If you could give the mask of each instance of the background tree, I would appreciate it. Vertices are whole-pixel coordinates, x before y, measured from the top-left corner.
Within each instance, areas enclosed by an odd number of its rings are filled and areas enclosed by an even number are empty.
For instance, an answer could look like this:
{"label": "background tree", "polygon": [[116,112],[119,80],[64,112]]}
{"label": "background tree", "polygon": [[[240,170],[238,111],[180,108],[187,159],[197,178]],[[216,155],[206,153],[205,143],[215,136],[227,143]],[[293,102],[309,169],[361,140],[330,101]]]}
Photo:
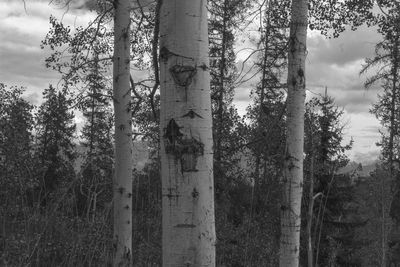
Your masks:
{"label": "background tree", "polygon": [[[248,188],[249,202],[247,206],[248,210],[242,217],[246,217],[245,226],[248,232],[245,256],[247,260],[243,265],[250,265],[265,264],[273,266],[278,264],[279,242],[279,219],[280,187],[279,183],[282,167],[285,138],[285,85],[283,77],[287,61],[286,49],[288,37],[288,22],[286,18],[289,11],[289,1],[265,1],[259,6],[260,36],[256,43],[256,49],[254,53],[258,55],[255,67],[260,76],[260,80],[257,85],[252,91],[253,104],[247,108],[246,118],[249,122],[243,134],[246,138],[246,142],[248,151],[244,153],[248,159],[247,166],[251,171],[252,184]],[[263,238],[257,238],[262,233]]]}
{"label": "background tree", "polygon": [[355,256],[360,258],[362,262],[361,266],[382,266],[383,263],[390,265],[389,254],[389,247],[392,243],[390,241],[389,235],[393,227],[393,222],[389,216],[390,204],[392,198],[391,181],[391,177],[387,166],[377,164],[376,168],[370,175],[370,177],[363,177],[358,183],[355,194],[357,201],[363,205],[360,211],[365,220],[368,220],[364,226],[356,229],[355,233],[363,238],[368,237],[369,240],[362,245],[356,252]]}
{"label": "background tree", "polygon": [[74,113],[70,111],[71,102],[66,90],[57,91],[51,84],[49,88],[44,90],[43,95],[44,102],[39,107],[36,116],[36,138],[35,153],[41,167],[39,179],[39,187],[35,191],[35,198],[41,205],[45,205],[53,193],[64,184],[71,182],[74,178],[74,162],[76,155],[74,149],[75,145],[73,140],[75,134],[76,126],[74,122]]}
{"label": "background tree", "polygon": [[283,195],[281,209],[280,259],[279,264],[281,267],[288,266],[299,266],[301,204],[303,181],[303,154],[304,132],[304,113],[305,91],[305,65],[306,49],[308,5],[307,1],[299,0],[293,0],[291,10],[290,34],[289,38],[288,57],[288,75],[287,84],[288,88],[287,105],[287,128],[286,143],[284,163],[284,172],[282,181],[283,185]]}
{"label": "background tree", "polygon": [[349,264],[355,264],[350,256],[344,256],[343,252],[352,250],[352,244],[355,244],[355,237],[350,235],[344,236],[347,230],[352,231],[363,222],[357,213],[358,207],[355,203],[353,179],[348,175],[338,174],[337,171],[347,165],[349,160],[345,153],[351,149],[352,141],[348,144],[343,144],[344,137],[343,110],[336,106],[333,99],[327,95],[327,90],[323,97],[311,99],[306,106],[306,126],[305,151],[306,155],[305,162],[305,195],[303,205],[303,216],[304,228],[308,231],[303,231],[304,237],[304,243],[303,247],[310,246],[308,253],[313,254],[311,258],[303,250],[302,255],[302,261],[306,263],[306,257],[309,265]]}
{"label": "background tree", "polygon": [[115,122],[115,133],[114,137],[115,143],[115,161],[113,187],[113,192],[114,232],[113,236],[115,249],[114,262],[114,266],[132,266],[132,209],[133,155],[131,107],[130,68],[130,3],[126,1],[114,1],[115,14],[114,15],[114,44],[113,67],[113,99]]}
{"label": "background tree", "polygon": [[[34,169],[33,162],[34,162],[32,153],[33,145],[33,137],[32,133],[33,127],[33,106],[22,97],[25,88],[13,86],[9,87],[7,85],[0,83],[0,187],[1,185],[0,196],[1,201],[7,207],[13,207],[15,213],[20,212],[26,204],[25,190],[37,186],[36,173]],[[2,210],[2,218],[7,218],[6,210]],[[8,197],[10,194],[15,196],[12,198]]]}
{"label": "background tree", "polygon": [[[112,63],[111,59],[114,58],[114,63],[124,62],[124,60],[115,61],[119,55],[113,41],[117,43],[123,39],[113,36],[118,29],[118,23],[114,23],[114,28],[108,26],[114,18],[118,17],[115,10],[119,5],[111,5],[104,2],[94,6],[99,15],[86,28],[80,27],[73,30],[65,26],[54,18],[50,18],[51,28],[46,38],[42,43],[42,47],[49,47],[53,52],[46,60],[47,66],[59,72],[62,76],[62,85],[74,93],[76,105],[83,105],[88,98],[93,99],[90,92],[94,82],[88,77],[93,74],[93,69],[98,68],[97,77],[102,80],[101,85],[109,85],[111,80],[115,83],[124,80],[122,87],[112,93],[103,91],[97,93],[104,99],[114,99],[114,114],[119,113],[115,117],[116,136],[122,132],[131,131],[131,116],[142,108],[144,101],[153,105],[153,95],[156,91],[148,85],[153,79],[145,79],[145,81],[135,80],[130,76],[130,69],[126,67],[124,75],[128,78],[122,79],[115,70],[115,76],[112,80],[107,69]],[[127,60],[131,57],[134,66],[140,69],[148,69],[149,61],[144,59],[151,53],[149,41],[153,32],[153,22],[152,4],[150,10],[139,5],[141,3],[135,3],[134,7],[128,15],[134,14],[128,27],[123,25],[124,29],[119,34],[129,42],[120,47],[125,49],[124,55]],[[117,246],[116,259],[123,254],[132,257],[130,235],[125,232],[132,232],[128,229],[131,222],[130,210],[126,208],[130,201],[125,199],[126,203],[120,205],[113,202],[121,208],[120,213],[126,217],[113,223],[120,221],[120,225],[127,225],[122,236],[127,237],[125,245]],[[126,196],[132,197],[132,174],[132,160],[128,159],[127,155],[122,155],[115,161],[115,167],[119,168],[120,159],[126,160],[124,164],[129,170],[125,170],[127,177],[131,177],[126,179]],[[132,153],[128,146],[122,145],[123,150],[127,153]],[[120,192],[122,187],[118,186],[113,192]],[[123,248],[126,244],[129,251],[125,253]],[[124,133],[118,137],[129,138]],[[141,123],[147,131],[147,123]],[[117,116],[123,114],[122,122]],[[129,91],[135,94],[132,100]],[[132,46],[132,52],[125,47]],[[79,192],[78,197],[82,197],[83,193]],[[84,173],[91,176],[90,171]],[[156,111],[152,107],[153,115]],[[118,101],[118,92],[121,97]],[[133,134],[128,133],[131,139]],[[118,113],[116,107],[120,107]],[[149,95],[150,101],[146,99]],[[114,236],[121,236],[121,233]],[[130,20],[125,18],[125,22]],[[121,102],[122,97],[125,102]]]}
{"label": "background tree", "polygon": [[235,35],[240,32],[240,22],[245,18],[246,12],[250,5],[250,1],[239,1],[217,0],[209,2],[210,17],[209,21],[210,57],[211,93],[213,122],[214,156],[216,192],[217,200],[224,194],[223,191],[226,190],[231,182],[230,175],[230,170],[234,173],[238,171],[235,167],[235,157],[236,147],[241,143],[241,139],[236,130],[240,127],[241,121],[236,109],[232,104],[237,73],[235,62],[236,56],[234,49],[234,45],[236,40]]}
{"label": "background tree", "polygon": [[86,121],[81,131],[81,144],[85,149],[81,171],[81,181],[78,194],[83,199],[77,202],[83,207],[78,207],[79,211],[85,212],[88,220],[91,213],[91,220],[95,219],[97,207],[104,207],[112,201],[112,176],[114,160],[112,140],[113,132],[113,118],[111,113],[109,99],[107,96],[107,85],[103,78],[99,73],[99,66],[95,64],[92,73],[88,75],[90,90],[88,97],[80,104],[80,108]]}
{"label": "background tree", "polygon": [[[381,250],[381,266],[387,266],[388,242],[387,224],[393,222],[388,218],[390,214],[394,222],[399,222],[400,214],[398,193],[399,189],[398,153],[399,149],[398,145],[399,133],[398,116],[399,94],[398,90],[399,82],[399,42],[400,30],[399,26],[400,18],[400,6],[398,2],[384,1],[378,1],[377,4],[380,10],[380,12],[374,16],[374,22],[378,27],[378,32],[382,35],[383,40],[375,46],[375,56],[367,59],[361,71],[362,75],[372,70],[376,72],[366,80],[365,87],[368,88],[379,82],[384,92],[378,96],[378,101],[371,110],[381,122],[383,126],[388,131],[382,132],[382,139],[380,143],[382,147],[382,157],[389,172],[391,183],[396,189],[390,194],[392,199],[389,214],[386,213],[387,208],[381,207]],[[382,176],[382,184],[387,181]],[[381,200],[382,206],[388,202]],[[394,243],[400,244],[398,237]],[[391,235],[400,231],[397,228]],[[385,188],[384,183],[381,187]]]}

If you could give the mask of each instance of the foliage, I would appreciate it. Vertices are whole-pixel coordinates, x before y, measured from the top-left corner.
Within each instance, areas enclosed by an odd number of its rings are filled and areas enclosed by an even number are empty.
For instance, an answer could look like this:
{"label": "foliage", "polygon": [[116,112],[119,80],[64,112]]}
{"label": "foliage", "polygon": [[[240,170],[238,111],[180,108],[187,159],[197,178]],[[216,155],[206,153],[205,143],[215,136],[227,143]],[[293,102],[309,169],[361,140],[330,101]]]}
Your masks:
{"label": "foliage", "polygon": [[[355,201],[354,194],[355,187],[351,176],[347,174],[337,174],[337,170],[347,165],[348,159],[345,152],[351,149],[352,142],[343,145],[343,130],[344,126],[341,122],[343,110],[336,106],[333,99],[326,94],[322,98],[312,98],[306,105],[306,127],[305,150],[306,154],[305,165],[305,181],[307,185],[311,183],[310,179],[314,179],[313,197],[320,193],[321,196],[315,199],[313,215],[312,239],[314,246],[315,263],[324,266],[360,266],[360,260],[354,256],[353,250],[358,249],[355,245],[358,241],[353,231],[364,224],[358,212],[359,206]],[[303,214],[305,214],[309,204],[309,198],[303,197]],[[303,220],[302,224],[305,230],[307,216],[302,215]],[[307,263],[305,251],[302,252],[302,261]],[[310,186],[306,186],[304,195],[308,196]],[[313,157],[313,170],[311,170],[311,157]],[[308,240],[305,235],[303,241]],[[303,247],[307,247],[304,242]]]}
{"label": "foliage", "polygon": [[133,237],[133,246],[134,264],[138,266],[161,266],[161,203],[161,182],[159,170],[159,160],[148,162],[142,171],[135,171],[135,181],[133,187],[133,209],[134,213],[133,226],[134,230]]}
{"label": "foliage", "polygon": [[33,198],[45,206],[49,194],[53,193],[59,187],[66,183],[70,182],[74,177],[74,171],[73,162],[76,157],[75,146],[73,141],[76,128],[74,121],[74,113],[70,111],[71,102],[67,94],[66,90],[57,91],[51,84],[49,88],[44,90],[43,95],[44,101],[39,107],[36,115],[35,156],[40,167],[39,171],[39,186],[33,190]]}
{"label": "foliage", "polygon": [[32,114],[33,106],[21,97],[25,89],[13,86],[8,87],[0,82],[0,184],[1,200],[6,201],[3,195],[9,192],[14,192],[17,196],[22,194],[26,187],[31,188],[37,183],[32,166],[33,157],[32,152],[33,147],[32,144],[33,116]]}
{"label": "foliage", "polygon": [[312,0],[309,4],[309,28],[312,30],[319,30],[323,35],[336,38],[344,31],[349,28],[354,31],[362,25],[367,24],[369,27],[377,23],[373,13],[374,0],[347,0],[343,1],[339,0],[322,1],[316,0]]}
{"label": "foliage", "polygon": [[[382,138],[379,144],[381,147],[381,158],[385,164],[384,169],[388,169],[389,181],[385,181],[390,184],[394,188],[391,194],[391,202],[381,200],[382,206],[382,214],[385,214],[385,209],[389,209],[389,214],[397,228],[400,224],[400,205],[399,190],[400,186],[399,165],[399,160],[398,156],[399,152],[399,106],[400,94],[398,90],[399,82],[399,54],[400,30],[399,26],[400,16],[400,5],[395,1],[379,1],[378,4],[381,12],[376,17],[376,23],[378,27],[378,31],[384,39],[375,46],[375,56],[372,58],[367,58],[361,73],[376,69],[375,73],[367,79],[366,87],[379,83],[384,91],[378,96],[378,100],[373,106],[370,112],[374,114],[386,130],[381,132]],[[398,247],[400,243],[399,239],[393,237],[396,233],[387,233],[387,231],[382,230],[382,245],[383,249],[381,253],[382,264],[385,264],[385,260],[388,254],[386,247]],[[383,217],[381,223],[382,229],[386,228],[388,219]],[[384,184],[386,177],[382,176],[382,171],[374,175],[381,177]],[[395,239],[390,242],[387,241],[391,239]]]}
{"label": "foliage", "polygon": [[[24,89],[0,84],[0,222],[3,226],[0,235],[0,266],[106,266],[110,264],[112,227],[110,202],[114,160],[113,149],[111,76],[113,29],[110,23],[114,14],[110,3],[97,0],[93,6],[98,16],[86,27],[70,28],[54,17],[50,17],[50,30],[41,45],[52,53],[46,60],[47,67],[59,73],[62,80],[57,88],[51,86],[44,91],[44,102],[33,116],[34,107],[23,99]],[[279,253],[280,180],[285,147],[286,100],[285,83],[290,1],[240,1],[214,0],[209,2],[210,71],[211,75],[213,126],[215,156],[214,167],[216,196],[217,266],[276,266]],[[314,194],[322,193],[315,201],[313,230],[314,250],[320,266],[378,266],[382,240],[394,246],[388,249],[388,255],[395,255],[397,241],[392,220],[383,221],[381,213],[389,214],[388,202],[393,198],[388,177],[390,170],[385,166],[379,167],[369,180],[356,181],[354,177],[336,172],[348,163],[346,153],[352,144],[343,144],[343,111],[327,96],[312,99],[307,105],[306,120],[304,196],[309,189],[311,156],[315,160]],[[136,266],[161,266],[161,188],[157,150],[159,145],[158,44],[158,11],[161,0],[147,6],[133,7],[131,20],[132,74],[130,89],[132,93],[131,110],[135,141],[145,140],[153,153],[143,170],[135,170],[133,192],[133,256]],[[365,72],[389,63],[368,80],[372,82],[380,81],[384,90],[373,110],[384,126],[395,134],[392,148],[389,134],[384,133],[381,142],[383,159],[388,159],[390,148],[395,156],[398,152],[398,95],[393,90],[397,84],[393,64],[397,61],[398,7],[395,1],[379,1],[381,9],[389,14],[373,14],[373,0],[319,1],[310,1],[310,27],[328,36],[336,37],[349,26],[354,30],[364,23],[377,26],[384,39],[376,48],[376,56],[366,61]],[[248,73],[238,66],[237,47],[239,34],[250,39],[254,49],[250,56],[256,57]],[[252,102],[244,118],[239,115],[233,101],[235,90],[250,86]],[[77,109],[83,114],[84,124],[77,139],[74,113]],[[259,28],[253,37],[249,24],[259,22]],[[306,263],[305,254],[306,245],[303,241],[301,248],[302,263]],[[376,231],[384,223],[386,237]],[[304,199],[302,207],[305,211],[309,203]],[[254,84],[248,84],[254,76],[258,81]],[[249,65],[247,58],[242,65]]]}
{"label": "foliage", "polygon": [[81,144],[85,150],[82,156],[83,160],[80,172],[81,174],[78,195],[80,198],[78,211],[86,213],[87,219],[91,213],[93,221],[96,213],[96,208],[103,207],[112,201],[112,186],[113,160],[114,154],[112,142],[113,117],[110,110],[109,98],[105,97],[103,92],[107,90],[102,78],[98,73],[98,68],[95,68],[89,76],[90,82],[90,92],[87,98],[80,105],[84,117],[86,122],[81,131]]}
{"label": "foliage", "polygon": [[[377,164],[376,168],[370,175],[370,177],[361,177],[357,183],[355,195],[356,200],[362,205],[360,212],[367,223],[363,226],[356,230],[355,234],[363,238],[366,242],[360,247],[356,253],[362,260],[362,266],[378,266],[382,265],[382,257],[385,253],[387,258],[393,250],[389,248],[388,243],[394,243],[399,240],[393,239],[396,229],[392,220],[389,215],[390,203],[393,199],[393,195],[391,187],[391,183],[390,170],[383,164]],[[390,256],[387,262],[391,261]]]}

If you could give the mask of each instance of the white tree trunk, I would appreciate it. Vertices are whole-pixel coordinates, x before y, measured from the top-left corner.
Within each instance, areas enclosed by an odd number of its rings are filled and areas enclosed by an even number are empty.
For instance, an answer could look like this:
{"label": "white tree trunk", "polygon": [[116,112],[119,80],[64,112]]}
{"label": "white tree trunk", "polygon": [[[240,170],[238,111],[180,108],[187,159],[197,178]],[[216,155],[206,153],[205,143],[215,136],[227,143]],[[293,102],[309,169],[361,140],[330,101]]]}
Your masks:
{"label": "white tree trunk", "polygon": [[299,266],[300,231],[301,215],[301,203],[303,184],[303,163],[304,129],[304,112],[305,90],[305,68],[306,48],[307,26],[307,17],[308,13],[307,0],[292,0],[292,5],[288,59],[288,77],[287,81],[288,87],[287,110],[287,131],[286,150],[283,183],[283,196],[281,210],[281,227],[280,250],[280,267],[295,267]]}
{"label": "white tree trunk", "polygon": [[130,12],[129,1],[121,0],[115,0],[114,35],[113,77],[113,90],[115,121],[115,168],[113,188],[114,230],[114,266],[132,266],[132,167],[133,159],[132,148],[133,150],[132,136],[130,103],[131,98],[129,81],[130,75],[130,40],[129,36]]}
{"label": "white tree trunk", "polygon": [[214,210],[212,131],[208,47],[208,41],[206,0],[169,0],[163,2],[161,7],[160,28],[160,68],[161,102],[160,128],[161,132],[161,148],[162,204],[163,216],[162,223],[163,235],[162,239],[163,255],[163,267],[192,266],[215,266],[215,241]]}

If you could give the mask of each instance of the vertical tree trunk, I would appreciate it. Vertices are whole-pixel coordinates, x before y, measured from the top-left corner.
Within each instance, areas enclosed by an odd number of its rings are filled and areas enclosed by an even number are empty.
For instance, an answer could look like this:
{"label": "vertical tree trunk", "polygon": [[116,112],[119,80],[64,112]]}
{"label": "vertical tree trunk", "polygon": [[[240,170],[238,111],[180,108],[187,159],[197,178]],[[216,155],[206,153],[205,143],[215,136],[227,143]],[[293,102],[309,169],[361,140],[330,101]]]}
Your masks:
{"label": "vertical tree trunk", "polygon": [[168,267],[185,266],[215,266],[215,245],[214,204],[212,145],[212,128],[209,68],[207,18],[206,0],[170,0],[163,2],[161,7],[160,28],[160,65],[161,99],[161,116],[160,120],[161,142],[160,152],[161,156],[162,195],[163,217],[162,221],[163,237],[163,266]]}
{"label": "vertical tree trunk", "polygon": [[392,94],[390,116],[389,140],[389,160],[390,174],[392,179],[393,171],[393,158],[394,150],[393,146],[394,142],[394,138],[396,130],[395,119],[397,91],[397,83],[398,61],[398,41],[397,37],[396,37],[393,50],[393,59],[392,76],[393,74],[392,80]]}
{"label": "vertical tree trunk", "polygon": [[[270,13],[272,9],[272,2],[269,0],[265,3],[266,8],[265,13],[266,19],[265,28],[265,32],[262,65],[261,64],[262,72],[261,83],[259,104],[257,122],[258,134],[262,135],[263,120],[266,115],[263,108],[265,97],[264,90],[266,90],[267,84],[266,85],[267,68],[268,68],[267,64],[269,44],[270,26],[271,28],[270,21]],[[259,194],[258,194],[260,182],[260,171],[261,157],[263,150],[262,146],[256,149],[256,163],[255,161],[254,179],[255,199],[259,199]]]}
{"label": "vertical tree trunk", "polygon": [[313,124],[314,122],[313,115],[314,114],[310,114],[310,135],[311,151],[310,158],[311,156],[310,163],[310,175],[309,200],[309,204],[307,218],[307,251],[308,267],[313,267],[313,253],[312,230],[312,220],[313,218],[314,200],[314,155]]}
{"label": "vertical tree trunk", "polygon": [[281,209],[281,227],[280,250],[280,267],[295,267],[299,266],[300,231],[301,215],[301,203],[303,184],[303,163],[304,129],[304,112],[305,90],[305,67],[306,49],[308,1],[304,0],[292,0],[292,6],[288,58],[288,77],[287,82],[288,86],[287,109],[287,131],[286,150],[283,183],[283,197]]}
{"label": "vertical tree trunk", "polygon": [[[381,178],[381,206],[382,212],[381,233],[382,237],[381,242],[382,255],[381,256],[381,267],[386,267],[386,230],[386,219],[385,210],[386,206],[385,199],[385,178]],[[392,179],[392,175],[390,178]],[[390,168],[392,168],[391,165]],[[391,171],[390,174],[392,174]]]}
{"label": "vertical tree trunk", "polygon": [[227,20],[228,20],[227,13],[227,1],[229,0],[224,0],[223,4],[222,25],[222,29],[221,52],[221,56],[219,68],[219,77],[220,81],[219,81],[218,104],[217,115],[218,121],[217,125],[218,125],[215,138],[217,139],[216,141],[215,154],[215,159],[217,163],[221,168],[222,148],[222,143],[223,121],[223,110],[225,89],[225,85],[224,80],[225,82],[226,60],[226,42]]}
{"label": "vertical tree trunk", "polygon": [[[390,179],[393,184],[398,187],[400,183],[396,179],[394,173],[395,169],[394,164],[394,138],[397,133],[396,116],[397,108],[396,110],[397,94],[398,72],[398,55],[399,41],[397,33],[393,44],[394,45],[392,53],[393,58],[392,61],[393,66],[391,71],[393,76],[392,79],[392,92],[390,108],[390,119],[388,153],[389,151],[389,159],[388,157]],[[381,193],[382,201],[381,205],[382,207],[382,221],[381,228],[382,240],[381,247],[382,251],[381,266],[387,266],[387,244],[386,246],[387,241],[386,238],[387,234],[385,230],[386,228],[386,216],[385,211],[384,190],[384,185],[385,181],[382,178],[382,189]]]}
{"label": "vertical tree trunk", "polygon": [[129,1],[121,0],[114,0],[115,13],[114,22],[114,45],[113,68],[113,94],[115,118],[115,170],[113,187],[114,231],[114,266],[132,266],[132,170],[133,158],[132,151],[133,148],[132,137],[130,102],[131,97],[129,80],[130,76],[130,40],[129,36],[130,20],[130,10]]}

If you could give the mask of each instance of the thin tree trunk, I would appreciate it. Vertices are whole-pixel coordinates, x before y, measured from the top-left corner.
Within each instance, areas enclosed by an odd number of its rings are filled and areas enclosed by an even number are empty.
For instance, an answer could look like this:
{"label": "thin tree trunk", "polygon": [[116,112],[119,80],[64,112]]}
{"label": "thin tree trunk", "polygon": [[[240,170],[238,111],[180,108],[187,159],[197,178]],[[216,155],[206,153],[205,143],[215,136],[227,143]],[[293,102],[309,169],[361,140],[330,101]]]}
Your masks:
{"label": "thin tree trunk", "polygon": [[[334,181],[336,171],[336,167],[335,166],[332,168],[331,175],[331,179],[328,185],[328,189],[326,193],[325,200],[321,199],[321,203],[322,204],[323,201],[323,206],[321,205],[320,208],[320,210],[322,206],[322,214],[319,210],[319,214],[321,214],[321,219],[319,221],[319,225],[318,238],[317,240],[316,236],[314,240],[317,242],[315,246],[316,246],[315,266],[319,266],[318,262],[319,258],[319,254],[320,246],[321,242],[322,230],[324,223],[324,219],[327,203],[332,185]],[[317,223],[315,228],[317,229]]]}
{"label": "thin tree trunk", "polygon": [[[322,195],[318,209],[318,213],[316,219],[317,219],[315,223],[314,230],[313,238],[314,242],[315,254],[315,261],[313,257],[313,262],[315,266],[318,266],[319,245],[320,240],[319,229],[322,225],[321,215],[322,213],[323,200],[323,196]],[[313,256],[314,258],[314,255]]]}
{"label": "thin tree trunk", "polygon": [[[264,112],[263,105],[265,98],[264,90],[266,89],[266,81],[267,69],[266,71],[267,65],[267,61],[269,45],[270,23],[271,1],[268,0],[265,4],[266,6],[266,20],[264,46],[262,66],[261,89],[260,90],[259,111],[257,121],[258,134],[262,134],[263,119],[265,115]],[[262,150],[261,146],[256,148],[256,153],[255,176],[255,181],[254,186],[256,190],[255,199],[258,200],[259,196],[258,194],[260,182],[260,169]]]}
{"label": "thin tree trunk", "polygon": [[287,124],[287,134],[283,183],[283,197],[281,209],[281,227],[280,250],[280,267],[299,267],[300,232],[301,216],[301,203],[303,184],[303,160],[304,126],[305,77],[305,69],[306,47],[308,6],[308,1],[304,0],[292,0],[292,6],[288,58],[288,71]]}
{"label": "thin tree trunk", "polygon": [[160,28],[160,71],[161,93],[161,116],[160,121],[161,139],[160,153],[161,159],[162,195],[163,267],[190,266],[215,266],[214,190],[213,186],[212,129],[208,48],[208,40],[206,0],[170,0],[164,2],[161,7]]}
{"label": "thin tree trunk", "polygon": [[222,28],[221,54],[219,70],[219,76],[220,82],[219,86],[218,103],[218,108],[217,112],[218,120],[218,125],[216,137],[216,141],[215,156],[216,161],[220,167],[222,155],[222,140],[223,118],[223,107],[224,103],[223,102],[225,91],[224,83],[225,79],[226,61],[226,37],[227,19],[228,21],[227,14],[227,1],[229,0],[224,0],[223,5],[223,10],[222,21],[223,19]]}
{"label": "thin tree trunk", "polygon": [[[388,158],[390,179],[398,187],[400,181],[393,181],[394,164],[393,160],[394,154],[394,137],[397,132],[395,119],[396,113],[397,84],[398,77],[397,72],[398,74],[398,37],[396,36],[394,43],[394,47],[392,52],[393,56],[393,62],[392,73],[393,77],[392,84],[392,96],[390,110],[390,117],[389,140],[389,148],[388,146],[389,154],[389,160]],[[384,197],[384,179],[382,179],[382,201],[381,205],[382,209],[382,225],[381,223],[382,242],[381,247],[382,251],[381,266],[385,267],[387,259],[386,258],[386,230],[385,232],[386,224],[385,208]]]}
{"label": "thin tree trunk", "polygon": [[385,232],[386,224],[385,205],[385,196],[384,198],[385,190],[385,178],[381,178],[381,205],[382,213],[381,232],[382,236],[381,243],[382,254],[381,263],[381,267],[386,267],[386,230]]}
{"label": "thin tree trunk", "polygon": [[390,173],[392,179],[393,171],[393,147],[395,131],[395,116],[396,108],[397,86],[397,82],[398,76],[397,78],[398,66],[398,40],[397,37],[394,44],[393,55],[393,66],[392,71],[393,79],[392,88],[392,92],[390,121],[389,143],[389,161]]}
{"label": "thin tree trunk", "polygon": [[129,80],[130,76],[130,40],[129,36],[130,32],[130,10],[129,1],[119,0],[114,0],[115,9],[114,26],[114,45],[113,68],[113,99],[115,114],[115,170],[113,187],[114,229],[114,266],[132,266],[132,260],[132,169],[133,159],[132,148],[133,150],[130,104],[131,97]]}
{"label": "thin tree trunk", "polygon": [[310,118],[310,133],[311,151],[310,158],[311,156],[310,163],[310,177],[309,198],[309,203],[307,221],[307,251],[308,263],[308,267],[313,267],[313,253],[312,232],[312,221],[313,217],[314,199],[313,190],[314,192],[314,152],[313,127],[314,119],[313,121],[313,116],[311,113]]}

